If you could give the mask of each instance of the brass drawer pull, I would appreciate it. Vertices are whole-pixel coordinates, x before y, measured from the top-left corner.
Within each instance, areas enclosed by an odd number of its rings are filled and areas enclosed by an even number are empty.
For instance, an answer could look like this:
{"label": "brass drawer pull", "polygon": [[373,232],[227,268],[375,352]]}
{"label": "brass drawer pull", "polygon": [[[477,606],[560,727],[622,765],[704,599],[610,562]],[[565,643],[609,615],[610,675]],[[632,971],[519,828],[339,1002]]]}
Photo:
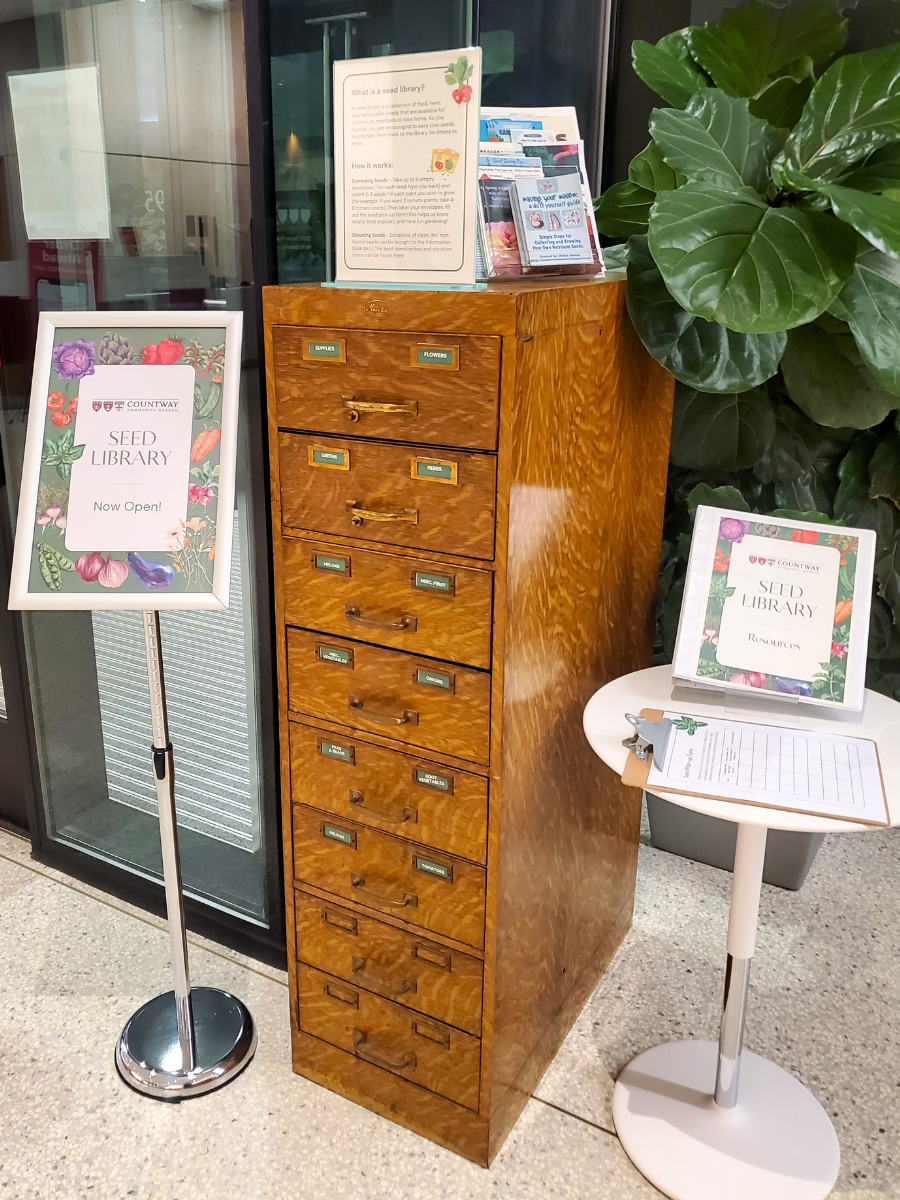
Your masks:
{"label": "brass drawer pull", "polygon": [[418,942],[413,944],[411,952],[412,956],[440,970],[451,971],[452,967],[452,955],[447,951],[439,947],[426,943]]}
{"label": "brass drawer pull", "polygon": [[322,923],[354,936],[358,936],[358,923],[356,917],[351,917],[322,908],[321,913]]}
{"label": "brass drawer pull", "polygon": [[355,1053],[360,1057],[384,1069],[395,1071],[410,1069],[415,1069],[417,1060],[415,1055],[410,1052],[405,1053],[397,1059],[383,1058],[367,1046],[367,1035],[363,1030],[353,1029],[353,1042]]}
{"label": "brass drawer pull", "polygon": [[416,895],[405,892],[402,899],[390,898],[365,887],[365,877],[353,871],[351,875],[351,885],[357,895],[379,905],[394,908],[417,907],[418,899]]}
{"label": "brass drawer pull", "polygon": [[347,419],[353,422],[358,421],[362,413],[382,413],[418,417],[418,401],[368,401],[358,399],[354,396],[341,396],[342,405],[346,412]]}
{"label": "brass drawer pull", "polygon": [[368,814],[379,820],[396,824],[400,824],[408,822],[417,823],[418,809],[405,807],[400,814],[392,814],[364,804],[364,797],[362,793],[351,789],[349,793],[349,803],[360,811]]}
{"label": "brass drawer pull", "polygon": [[412,1025],[413,1032],[417,1035],[432,1041],[440,1045],[446,1049],[450,1048],[450,1031],[442,1029],[413,1020]]}
{"label": "brass drawer pull", "polygon": [[380,618],[363,616],[358,606],[350,604],[345,608],[345,618],[355,624],[363,627],[386,632],[415,632],[417,628],[417,618],[411,615],[405,614],[394,621],[380,619]]}
{"label": "brass drawer pull", "polygon": [[339,985],[329,982],[325,982],[323,989],[325,995],[342,1003],[357,1009],[359,1008],[359,994],[349,989],[343,988]]}
{"label": "brass drawer pull", "polygon": [[352,960],[352,971],[354,975],[360,976],[360,982],[364,983],[368,982],[395,996],[401,996],[407,993],[414,993],[418,990],[415,980],[405,979],[397,984],[370,971],[366,971],[366,963],[364,959],[354,956]]}
{"label": "brass drawer pull", "polygon": [[418,725],[418,714],[415,710],[407,709],[399,716],[394,715],[374,708],[365,709],[365,703],[362,697],[351,696],[347,698],[349,707],[362,713],[366,719],[380,724],[393,726],[412,725]]}
{"label": "brass drawer pull", "polygon": [[397,521],[418,524],[418,509],[404,509],[396,512],[368,509],[362,507],[358,501],[347,501],[347,507],[351,517],[351,523],[355,526],[360,526],[365,520],[380,522],[392,522]]}

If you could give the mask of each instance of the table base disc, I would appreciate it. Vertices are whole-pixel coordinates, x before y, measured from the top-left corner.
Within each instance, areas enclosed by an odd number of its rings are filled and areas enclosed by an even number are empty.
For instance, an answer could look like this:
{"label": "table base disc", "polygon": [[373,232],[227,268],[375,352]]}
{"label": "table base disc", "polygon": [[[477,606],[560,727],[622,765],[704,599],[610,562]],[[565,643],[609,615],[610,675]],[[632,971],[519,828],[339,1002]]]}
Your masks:
{"label": "table base disc", "polygon": [[191,990],[196,1059],[194,1070],[182,1071],[182,1056],[178,1033],[174,991],[165,993],[147,1002],[129,1019],[120,1036],[115,1053],[116,1066],[124,1081],[136,1090],[158,1099],[175,1101],[212,1091],[233,1079],[252,1058],[256,1048],[257,1036],[252,1017],[241,1001],[227,992],[200,986]]}
{"label": "table base disc", "polygon": [[613,1093],[613,1115],[618,1136],[631,1161],[650,1182],[673,1200],[822,1200],[831,1192],[839,1172],[840,1152],[837,1136],[829,1118],[814,1096],[794,1077],[761,1056],[743,1052],[737,1106],[731,1110],[718,1107],[713,1098],[718,1046],[711,1042],[687,1041],[660,1045],[638,1056],[621,1072]]}

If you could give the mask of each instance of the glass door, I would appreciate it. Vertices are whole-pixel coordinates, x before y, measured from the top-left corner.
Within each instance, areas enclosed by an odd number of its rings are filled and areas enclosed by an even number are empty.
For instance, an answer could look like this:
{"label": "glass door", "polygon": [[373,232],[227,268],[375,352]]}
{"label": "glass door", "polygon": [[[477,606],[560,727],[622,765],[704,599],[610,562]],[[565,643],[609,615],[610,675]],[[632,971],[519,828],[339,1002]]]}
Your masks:
{"label": "glass door", "polygon": [[[158,310],[169,333],[167,352],[176,355],[192,309],[245,308],[245,345],[231,605],[226,613],[164,614],[162,624],[185,889],[196,911],[271,944],[283,943],[274,792],[270,789],[272,750],[263,430],[250,233],[250,180],[241,3],[237,0],[24,0],[0,7],[0,358],[3,362],[0,437],[10,478],[7,530],[13,527],[37,317],[40,310]],[[139,613],[24,613],[22,631],[41,792],[36,833],[37,853],[86,871],[92,862],[102,878],[157,883],[161,870],[155,795],[149,768],[150,723],[142,634]],[[99,330],[95,350],[101,362],[125,362],[132,348]],[[40,516],[66,517],[52,495],[39,497]]]}

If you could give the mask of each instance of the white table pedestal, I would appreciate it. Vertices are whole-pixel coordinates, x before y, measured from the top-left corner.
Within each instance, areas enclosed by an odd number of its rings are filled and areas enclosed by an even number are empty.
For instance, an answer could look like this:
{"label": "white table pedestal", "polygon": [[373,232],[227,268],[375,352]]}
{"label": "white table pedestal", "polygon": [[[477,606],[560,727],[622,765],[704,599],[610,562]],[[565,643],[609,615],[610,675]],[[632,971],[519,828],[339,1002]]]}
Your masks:
{"label": "white table pedestal", "polygon": [[725,995],[719,1043],[686,1041],[660,1045],[639,1055],[621,1072],[613,1093],[613,1115],[617,1133],[628,1156],[646,1178],[672,1200],[824,1200],[835,1184],[841,1158],[835,1129],[818,1101],[796,1078],[767,1060],[742,1050],[750,962],[754,951],[767,828],[754,824],[739,824],[728,931]]}

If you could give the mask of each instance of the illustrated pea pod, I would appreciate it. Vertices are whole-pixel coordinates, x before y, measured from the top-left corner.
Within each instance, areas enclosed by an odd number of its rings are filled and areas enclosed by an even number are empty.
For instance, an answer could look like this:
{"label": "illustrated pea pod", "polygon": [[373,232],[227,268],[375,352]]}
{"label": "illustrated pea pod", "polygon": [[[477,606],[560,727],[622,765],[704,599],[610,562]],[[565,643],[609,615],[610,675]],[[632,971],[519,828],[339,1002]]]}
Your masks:
{"label": "illustrated pea pod", "polygon": [[67,557],[61,554],[48,544],[41,542],[38,548],[38,562],[41,575],[48,589],[54,591],[60,591],[62,587],[62,572],[75,570],[75,564]]}
{"label": "illustrated pea pod", "polygon": [[221,437],[221,430],[218,426],[203,431],[196,437],[191,448],[190,461],[194,463],[199,463],[215,448]]}

